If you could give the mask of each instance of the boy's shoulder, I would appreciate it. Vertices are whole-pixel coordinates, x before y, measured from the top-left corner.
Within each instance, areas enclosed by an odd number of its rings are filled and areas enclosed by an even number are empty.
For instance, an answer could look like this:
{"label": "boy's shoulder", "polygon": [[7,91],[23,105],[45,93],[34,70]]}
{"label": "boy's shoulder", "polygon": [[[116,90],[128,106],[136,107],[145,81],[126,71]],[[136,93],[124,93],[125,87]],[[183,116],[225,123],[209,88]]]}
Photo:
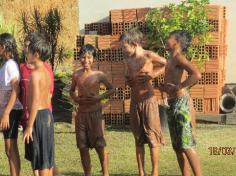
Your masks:
{"label": "boy's shoulder", "polygon": [[53,72],[52,67],[49,63],[45,62],[44,61],[44,65],[47,70]]}
{"label": "boy's shoulder", "polygon": [[75,77],[82,75],[83,71],[84,70],[80,69],[75,71],[74,72],[72,76]]}
{"label": "boy's shoulder", "polygon": [[181,53],[176,54],[173,58],[173,60],[174,60],[179,63],[185,62],[188,61],[185,55]]}
{"label": "boy's shoulder", "polygon": [[93,76],[96,77],[97,80],[101,81],[105,79],[106,79],[106,74],[102,71],[97,71],[97,70],[93,72]]}
{"label": "boy's shoulder", "polygon": [[106,75],[105,74],[103,71],[95,70],[97,71],[93,71],[92,74],[94,76],[98,78],[100,78]]}
{"label": "boy's shoulder", "polygon": [[33,71],[32,69],[31,75],[31,79],[38,80],[39,80],[41,76],[40,71],[39,69],[34,69]]}
{"label": "boy's shoulder", "polygon": [[105,73],[103,71],[97,70],[92,72],[95,74],[98,75],[104,75]]}
{"label": "boy's shoulder", "polygon": [[154,52],[149,50],[145,50],[145,53],[144,54],[147,59],[152,59],[153,57],[160,56],[158,54]]}

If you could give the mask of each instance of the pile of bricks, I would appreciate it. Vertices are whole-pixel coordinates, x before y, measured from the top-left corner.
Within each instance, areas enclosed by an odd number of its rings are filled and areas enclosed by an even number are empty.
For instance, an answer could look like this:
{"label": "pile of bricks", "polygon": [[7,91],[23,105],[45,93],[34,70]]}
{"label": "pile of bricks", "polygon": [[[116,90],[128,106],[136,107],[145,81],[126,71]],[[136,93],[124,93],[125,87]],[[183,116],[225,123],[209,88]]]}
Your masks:
{"label": "pile of bricks", "polygon": [[143,33],[147,33],[147,28],[145,20],[145,17],[148,12],[151,9],[149,8],[142,8],[138,9],[132,9],[114,10],[110,11],[110,18],[112,31],[112,35],[122,34],[124,32],[128,30],[133,27],[138,27]]}
{"label": "pile of bricks", "polygon": [[220,110],[219,109],[219,101],[222,94],[222,90],[224,86],[225,76],[225,68],[227,53],[226,37],[227,33],[226,9],[224,6],[214,5],[208,5],[208,13],[209,23],[211,27],[210,31],[211,39],[205,46],[195,46],[201,49],[200,50],[204,50],[208,52],[209,56],[209,60],[205,62],[204,66],[204,70],[201,74],[202,78],[198,83],[198,84],[191,88],[191,95],[193,99],[194,106],[198,114],[204,113],[205,114],[218,114]]}
{"label": "pile of bricks", "polygon": [[[116,88],[116,92],[104,105],[103,112],[106,124],[114,126],[121,126],[129,124],[130,89],[131,88],[125,84],[125,68],[123,55],[119,41],[120,35],[124,32],[137,25],[144,34],[147,32],[147,28],[145,20],[145,16],[151,8],[140,8],[138,9],[133,9],[111,10],[110,13],[110,21],[107,23],[97,23],[85,24],[85,35],[77,36],[76,48],[74,53],[75,61],[75,66],[79,68],[78,53],[81,46],[88,43],[93,45],[98,49],[97,56],[97,60],[94,65],[94,69],[101,70],[107,75],[108,79]],[[210,42],[205,46],[195,46],[202,51],[207,51],[209,54],[209,60],[204,65],[205,70],[202,73],[202,79],[191,90],[191,94],[195,108],[197,113],[219,113],[219,100],[224,82],[225,68],[225,63],[227,50],[227,46],[225,42],[227,25],[227,22],[225,18],[225,7],[221,6],[217,6],[209,5],[208,10],[209,23],[212,27],[210,31],[209,31],[212,37]],[[164,76],[162,75],[152,81],[155,89],[155,94],[159,100],[163,97],[157,87],[159,84],[164,82]],[[106,89],[102,86],[100,87],[102,92]],[[184,79],[188,74],[184,74]]]}

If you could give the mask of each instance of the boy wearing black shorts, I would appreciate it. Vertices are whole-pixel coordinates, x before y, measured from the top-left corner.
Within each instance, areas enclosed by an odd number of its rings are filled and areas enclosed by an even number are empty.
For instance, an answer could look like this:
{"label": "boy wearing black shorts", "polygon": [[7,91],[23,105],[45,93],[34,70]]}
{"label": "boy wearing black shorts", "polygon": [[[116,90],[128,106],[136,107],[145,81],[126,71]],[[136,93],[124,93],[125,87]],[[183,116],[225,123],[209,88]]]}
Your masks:
{"label": "boy wearing black shorts", "polygon": [[49,73],[45,67],[44,61],[50,57],[51,50],[49,45],[41,34],[37,34],[32,38],[28,47],[27,56],[28,62],[36,67],[32,72],[30,80],[29,93],[29,107],[30,111],[29,118],[26,129],[25,128],[23,139],[27,144],[30,144],[32,153],[27,157],[31,162],[32,166],[34,170],[39,170],[39,176],[52,176],[52,169],[54,166],[54,131],[53,118],[51,113],[48,107],[50,107],[51,94],[50,93],[50,78]]}

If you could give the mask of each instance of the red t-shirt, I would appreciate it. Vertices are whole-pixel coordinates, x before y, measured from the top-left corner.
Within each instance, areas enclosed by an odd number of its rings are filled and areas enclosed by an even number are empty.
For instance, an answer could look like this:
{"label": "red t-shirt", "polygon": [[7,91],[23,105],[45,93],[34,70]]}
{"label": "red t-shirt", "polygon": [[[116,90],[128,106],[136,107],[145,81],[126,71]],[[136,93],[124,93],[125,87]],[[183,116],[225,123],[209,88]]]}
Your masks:
{"label": "red t-shirt", "polygon": [[[28,64],[20,64],[21,82],[21,102],[23,106],[23,116],[21,120],[21,123],[23,127],[26,127],[26,124],[29,117],[28,101],[29,91],[29,81],[32,71],[33,70],[26,65]],[[50,76],[51,81],[50,88],[50,92],[53,96],[54,86],[54,75],[51,67],[48,63],[44,63],[45,67],[48,71]],[[51,103],[49,108],[52,112],[52,105]]]}

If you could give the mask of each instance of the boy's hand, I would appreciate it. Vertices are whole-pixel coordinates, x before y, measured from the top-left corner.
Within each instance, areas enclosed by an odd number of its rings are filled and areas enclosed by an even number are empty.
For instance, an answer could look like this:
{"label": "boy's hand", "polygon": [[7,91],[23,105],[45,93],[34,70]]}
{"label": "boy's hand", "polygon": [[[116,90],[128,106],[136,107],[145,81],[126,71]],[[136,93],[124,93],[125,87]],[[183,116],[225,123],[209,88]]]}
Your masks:
{"label": "boy's hand", "polygon": [[87,97],[85,101],[87,104],[93,104],[97,103],[101,101],[101,97],[99,96],[90,96],[92,97]]}
{"label": "boy's hand", "polygon": [[0,128],[3,130],[7,130],[8,129],[10,125],[9,124],[9,114],[5,113],[4,112],[0,120]]}
{"label": "boy's hand", "polygon": [[137,81],[140,83],[144,83],[149,81],[153,79],[151,75],[147,74],[143,75],[138,75],[137,77]]}
{"label": "boy's hand", "polygon": [[99,96],[91,96],[87,97],[78,97],[76,100],[77,103],[80,104],[94,104],[100,101],[101,101],[101,97]]}
{"label": "boy's hand", "polygon": [[167,93],[171,93],[176,92],[181,89],[180,88],[178,85],[176,85],[171,83],[167,83],[165,87],[166,87],[166,89]]}
{"label": "boy's hand", "polygon": [[162,83],[158,85],[158,89],[159,88],[161,92],[165,92],[169,94],[170,93],[176,92],[180,90],[180,86],[175,85],[171,83],[163,84]]}
{"label": "boy's hand", "polygon": [[92,93],[88,93],[90,94],[86,94],[85,96],[79,96],[75,99],[75,103],[76,102],[79,104],[85,104],[90,103],[88,99],[89,98],[94,97],[94,94]]}
{"label": "boy's hand", "polygon": [[132,80],[129,76],[125,76],[126,82],[129,86],[132,86],[134,82],[133,79]]}
{"label": "boy's hand", "polygon": [[166,90],[165,85],[162,83],[158,85],[158,87],[161,92],[165,92]]}
{"label": "boy's hand", "polygon": [[23,142],[29,144],[30,140],[33,141],[33,137],[32,134],[33,130],[32,127],[27,127],[25,131],[24,130],[23,138]]}
{"label": "boy's hand", "polygon": [[75,102],[79,104],[81,104],[85,103],[86,98],[83,98],[79,96],[80,97],[76,97]]}

